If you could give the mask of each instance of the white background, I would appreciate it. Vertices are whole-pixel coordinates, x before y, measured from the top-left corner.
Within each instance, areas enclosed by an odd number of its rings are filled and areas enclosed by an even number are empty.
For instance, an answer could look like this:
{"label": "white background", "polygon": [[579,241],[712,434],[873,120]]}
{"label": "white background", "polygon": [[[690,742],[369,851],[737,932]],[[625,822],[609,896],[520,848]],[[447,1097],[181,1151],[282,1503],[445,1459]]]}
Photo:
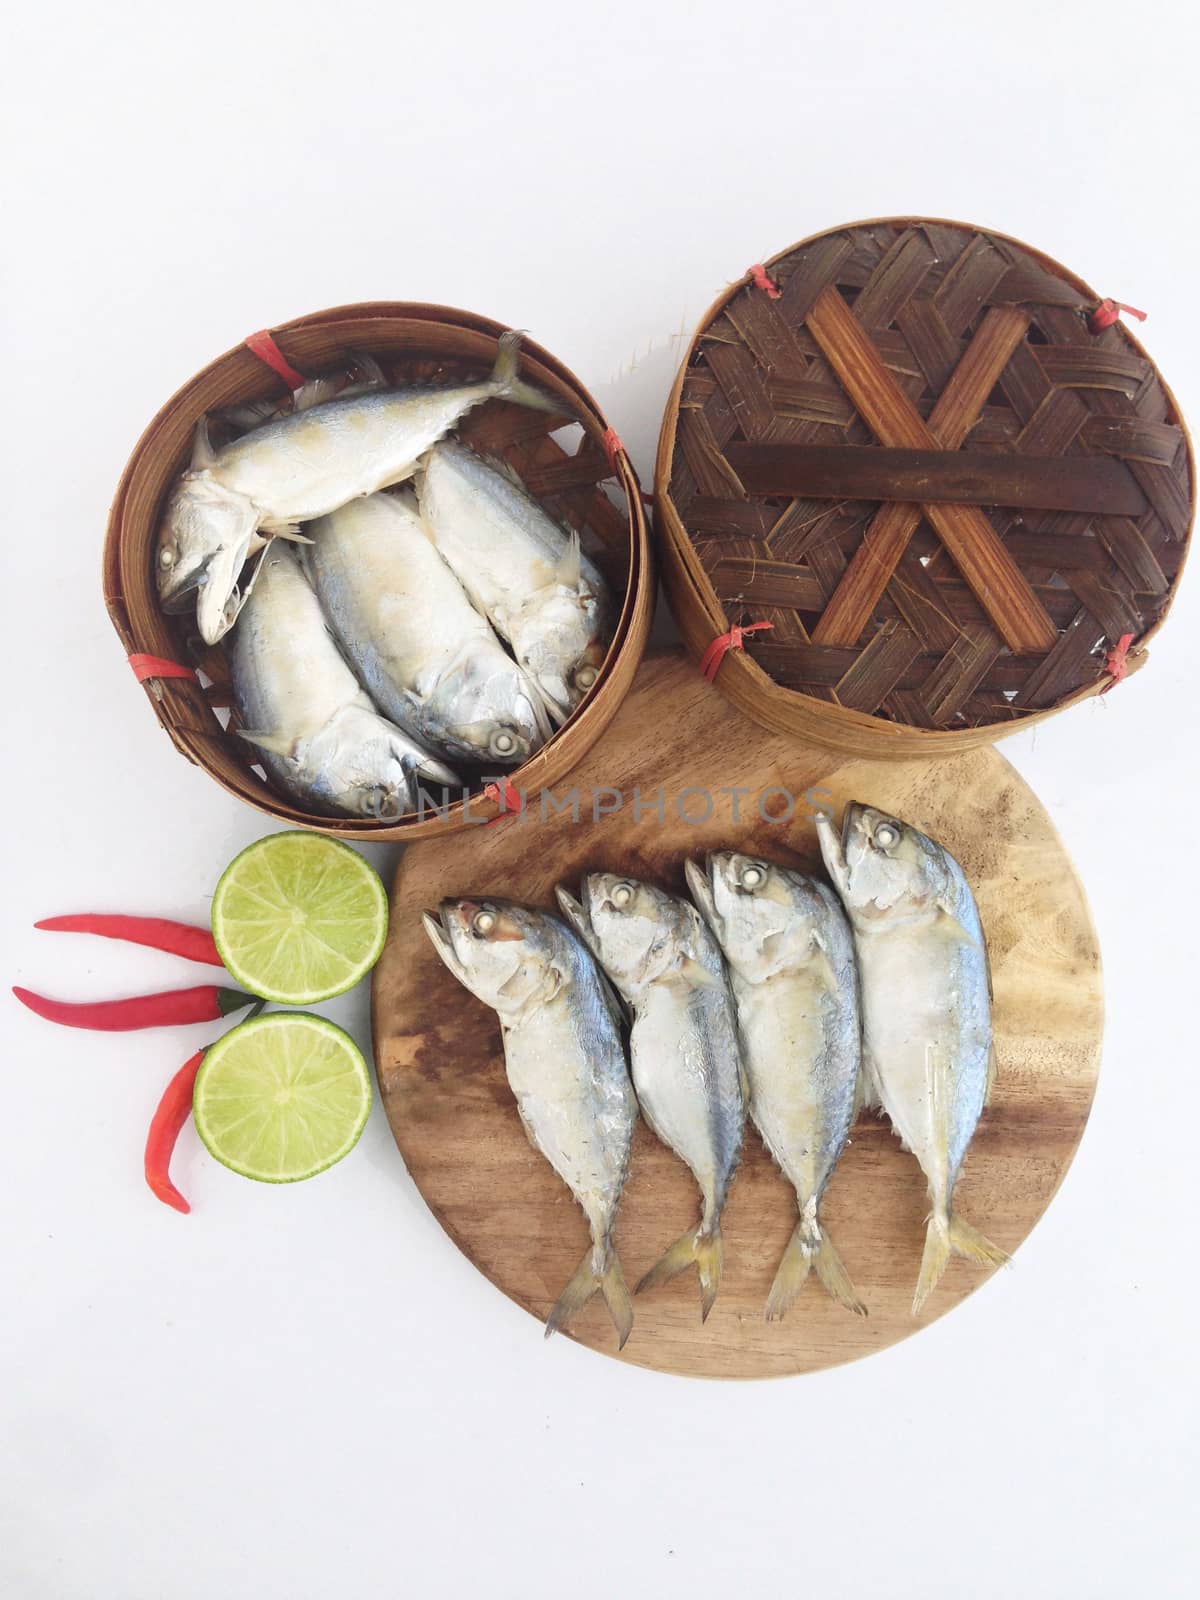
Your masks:
{"label": "white background", "polygon": [[[236,1180],[183,1136],[177,1169],[195,1212],[184,1219],[152,1201],[140,1177],[145,1125],[164,1081],[211,1029],[107,1037],[57,1031],[0,1000],[0,1592],[16,1600],[615,1595],[1114,1596],[1194,1593],[1196,1457],[1196,977],[1200,576],[1192,574],[1146,671],[1113,693],[1005,746],[1060,826],[1090,894],[1105,953],[1109,1022],[1099,1101],[1070,1179],[1016,1263],[943,1323],[864,1363],[807,1379],[728,1387],[660,1377],[551,1341],[461,1258],[416,1195],[378,1109],[354,1157],[312,1184],[276,1190]],[[445,301],[528,328],[587,381],[646,473],[680,338],[725,281],[806,233],[864,216],[911,211],[977,220],[1033,241],[1111,294],[1151,309],[1143,337],[1193,418],[1200,417],[1194,38],[1182,5],[779,4],[501,4],[43,4],[8,22],[3,277],[4,978],[61,995],[97,997],[190,980],[191,969],[163,957],[31,931],[35,917],[72,909],[145,909],[202,919],[219,868],[264,826],[174,753],[131,678],[101,605],[98,557],[107,504],[127,454],[156,406],[201,365],[251,330],[335,303],[380,298]],[[327,1009],[365,1035],[366,992]]]}

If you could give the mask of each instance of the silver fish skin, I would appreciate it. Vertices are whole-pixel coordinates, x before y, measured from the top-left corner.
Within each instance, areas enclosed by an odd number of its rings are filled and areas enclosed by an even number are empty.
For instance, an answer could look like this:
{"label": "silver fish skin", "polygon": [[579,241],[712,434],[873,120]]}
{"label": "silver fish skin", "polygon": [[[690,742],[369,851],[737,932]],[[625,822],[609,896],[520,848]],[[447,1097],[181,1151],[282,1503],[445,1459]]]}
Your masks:
{"label": "silver fish skin", "polygon": [[263,764],[284,790],[322,811],[390,820],[414,808],[414,773],[438,783],[458,783],[456,775],[408,735],[380,716],[350,671],[329,634],[320,606],[297,557],[288,546],[278,545],[265,552],[242,622],[231,641],[230,661],[234,695],[242,722],[241,735],[261,750]]}
{"label": "silver fish skin", "polygon": [[180,479],[169,499],[155,554],[159,599],[165,609],[184,609],[195,592],[199,630],[206,643],[216,643],[234,623],[241,602],[236,583],[245,560],[271,536],[294,537],[297,524],[323,516],[357,496],[369,494],[410,477],[422,455],[472,408],[491,398],[502,398],[546,410],[562,410],[561,404],[521,381],[518,375],[519,333],[502,335],[493,372],[486,381],[452,387],[416,386],[356,392],[308,407],[299,390],[295,412],[257,428],[216,452],[211,449],[204,426],[198,432],[191,467]]}
{"label": "silver fish skin", "polygon": [[799,1293],[812,1266],[828,1292],[850,1310],[866,1314],[835,1248],[820,1224],[819,1204],[856,1114],[862,1039],[858,979],[852,933],[838,899],[828,887],[802,874],[744,854],[728,851],[709,854],[704,869],[689,861],[686,869],[691,895],[720,945],[729,968],[750,1095],[750,1112],[765,1144],[796,1192],[800,1218],[780,1263],[766,1306],[767,1320],[781,1318]]}
{"label": "silver fish skin", "polygon": [[503,647],[486,619],[474,609],[456,578],[429,541],[412,495],[405,492],[361,497],[308,526],[315,543],[305,552],[305,564],[329,622],[365,688],[385,715],[448,759],[511,766],[528,758],[551,735],[549,720],[538,692]]}
{"label": "silver fish skin", "polygon": [[632,1306],[612,1237],[619,1203],[627,1177],[637,1104],[628,1073],[615,1004],[593,959],[576,934],[553,914],[491,898],[444,900],[436,917],[426,913],[423,925],[441,960],[465,987],[500,1016],[507,1076],[530,1140],[572,1192],[587,1218],[592,1245],[552,1310],[546,1325],[546,1336],[567,1325],[598,1291],[603,1297],[623,1347],[633,1326]]}
{"label": "silver fish skin", "polygon": [[702,1204],[700,1222],[679,1239],[638,1284],[638,1292],[666,1281],[695,1264],[700,1281],[702,1320],[708,1316],[718,1291],[722,1261],[721,1215],[742,1153],[746,1090],[733,1005],[719,948],[693,905],[652,885],[601,872],[584,879],[582,904],[561,887],[557,892],[560,907],[588,944],[632,1011],[631,1060],[634,1086],[645,1118],[657,1136],[687,1164],[699,1186]]}
{"label": "silver fish skin", "polygon": [[990,977],[984,934],[975,901],[961,867],[946,848],[911,825],[866,804],[848,804],[840,837],[826,814],[817,814],[818,838],[827,869],[853,926],[861,978],[867,1079],[906,1148],[914,1153],[928,1181],[931,1209],[913,1311],[918,1313],[935,1286],[952,1252],[982,1264],[1000,1265],[1009,1258],[953,1210],[953,1192],[967,1149],[988,1096],[993,1068]]}
{"label": "silver fish skin", "polygon": [[577,533],[565,531],[504,467],[498,467],[455,440],[446,439],[429,452],[417,477],[422,512],[439,551],[459,578],[477,609],[487,616],[542,691],[554,716],[560,721],[574,710],[598,677],[612,632],[612,600],[600,571],[580,550]]}

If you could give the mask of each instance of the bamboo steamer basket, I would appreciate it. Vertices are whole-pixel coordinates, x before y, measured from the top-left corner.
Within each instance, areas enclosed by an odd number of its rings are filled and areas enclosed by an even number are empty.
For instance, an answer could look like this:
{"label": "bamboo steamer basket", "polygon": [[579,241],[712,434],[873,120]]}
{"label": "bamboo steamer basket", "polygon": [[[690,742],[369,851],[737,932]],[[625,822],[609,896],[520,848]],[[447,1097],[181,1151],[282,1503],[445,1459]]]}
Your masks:
{"label": "bamboo steamer basket", "polygon": [[1145,661],[1145,647],[1167,614],[1184,562],[1195,510],[1195,466],[1190,441],[1170,389],[1110,303],[1052,259],[1005,235],[942,220],[890,217],[815,235],[775,256],[726,290],[703,317],[673,386],[662,424],[655,473],[655,521],[669,602],[690,652],[699,659],[715,638],[752,621],[771,623],[723,658],[715,684],[736,706],[771,731],[810,740],[854,758],[902,759],[959,753],[1030,725],[1103,690]]}
{"label": "bamboo steamer basket", "polygon": [[[313,814],[271,786],[254,763],[254,750],[223,725],[217,711],[229,703],[228,671],[222,647],[204,651],[194,638],[194,616],[167,616],[160,608],[155,587],[154,550],[165,499],[189,460],[193,432],[203,416],[252,401],[285,396],[287,385],[243,344],[216,359],[168,400],[146,429],[125,468],[110,513],[102,559],[105,604],[126,654],[150,656],[200,668],[208,685],[185,678],[147,678],[146,699],[177,750],[212,776],[226,791],[282,823],[357,841],[406,841],[467,826],[503,809],[503,802],[477,795],[439,811],[385,822]],[[648,637],[656,583],[639,486],[628,457],[580,380],[546,351],[528,339],[522,343],[522,377],[564,401],[559,417],[492,400],[468,415],[459,431],[471,443],[510,462],[546,507],[580,530],[586,547],[608,578],[619,608],[617,626],[599,677],[579,709],[545,746],[507,778],[517,790],[551,787],[573,768],[606,727],[629,688]],[[373,355],[393,382],[477,379],[492,367],[503,325],[464,311],[423,304],[375,302],[341,307],[300,318],[272,330],[272,338],[289,365],[306,375],[335,368],[356,351]],[[583,428],[575,451],[551,436],[573,421]]]}

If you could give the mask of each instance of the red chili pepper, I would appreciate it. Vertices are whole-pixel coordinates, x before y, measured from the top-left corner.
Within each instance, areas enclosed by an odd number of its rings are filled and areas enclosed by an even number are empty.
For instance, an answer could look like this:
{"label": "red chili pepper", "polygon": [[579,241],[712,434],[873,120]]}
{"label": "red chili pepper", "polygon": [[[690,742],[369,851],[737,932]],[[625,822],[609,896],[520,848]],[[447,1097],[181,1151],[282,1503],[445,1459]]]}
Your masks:
{"label": "red chili pepper", "polygon": [[190,988],[110,1001],[78,1003],[57,1001],[16,986],[12,992],[26,1006],[44,1019],[67,1026],[102,1031],[126,1031],[168,1025],[187,1024],[218,1019],[253,1003],[253,997],[239,991],[214,985],[203,985]]}
{"label": "red chili pepper", "polygon": [[153,1193],[166,1204],[185,1214],[190,1212],[190,1204],[173,1183],[169,1175],[169,1165],[178,1137],[192,1110],[195,1079],[205,1053],[203,1048],[189,1058],[170,1081],[155,1111],[148,1132],[144,1158],[144,1168],[146,1180]]}
{"label": "red chili pepper", "polygon": [[206,928],[159,918],[101,914],[77,914],[44,919],[35,923],[35,928],[48,931],[77,932],[115,939],[156,949],[194,961],[219,966],[223,963],[210,931]]}

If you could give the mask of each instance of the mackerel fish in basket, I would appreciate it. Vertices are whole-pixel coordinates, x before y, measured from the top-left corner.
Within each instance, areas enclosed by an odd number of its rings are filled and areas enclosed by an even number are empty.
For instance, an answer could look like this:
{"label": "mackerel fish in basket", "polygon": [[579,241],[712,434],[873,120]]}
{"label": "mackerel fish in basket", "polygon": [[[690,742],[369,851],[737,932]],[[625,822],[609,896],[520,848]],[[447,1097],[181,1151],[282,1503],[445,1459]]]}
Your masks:
{"label": "mackerel fish in basket", "polygon": [[519,333],[501,335],[493,373],[484,381],[450,387],[412,385],[351,393],[310,406],[310,395],[324,393],[320,380],[298,392],[295,412],[253,430],[217,451],[211,448],[204,423],[198,430],[192,463],[171,494],[157,544],[156,573],[160,602],[167,611],[186,610],[194,594],[199,632],[207,644],[216,643],[232,626],[244,601],[237,582],[246,558],[272,537],[298,538],[298,524],[327,514],[357,497],[410,478],[420,457],[469,411],[489,399],[503,399],[552,412],[562,409],[561,403],[522,381],[518,374]]}
{"label": "mackerel fish in basket", "polygon": [[493,465],[456,440],[448,439],[433,448],[422,464],[417,481],[421,510],[433,542],[476,606],[509,643],[518,662],[538,686],[555,721],[563,722],[597,680],[612,632],[612,600],[601,573],[582,552],[578,532],[563,530],[505,464]]}
{"label": "mackerel fish in basket", "polygon": [[328,631],[320,606],[296,554],[284,544],[265,551],[243,619],[232,638],[230,661],[234,698],[242,723],[239,734],[262,752],[262,763],[282,788],[317,810],[383,820],[401,816],[415,806],[414,780],[418,774],[443,785],[457,783],[457,776],[407,734],[380,716],[344,661]]}
{"label": "mackerel fish in basket", "polygon": [[305,552],[305,564],[331,627],[363,685],[383,713],[447,759],[509,766],[525,760],[549,738],[552,729],[540,695],[519,665],[508,655],[487,620],[474,609],[459,583],[429,541],[410,492],[361,497],[309,526],[314,542]]}

